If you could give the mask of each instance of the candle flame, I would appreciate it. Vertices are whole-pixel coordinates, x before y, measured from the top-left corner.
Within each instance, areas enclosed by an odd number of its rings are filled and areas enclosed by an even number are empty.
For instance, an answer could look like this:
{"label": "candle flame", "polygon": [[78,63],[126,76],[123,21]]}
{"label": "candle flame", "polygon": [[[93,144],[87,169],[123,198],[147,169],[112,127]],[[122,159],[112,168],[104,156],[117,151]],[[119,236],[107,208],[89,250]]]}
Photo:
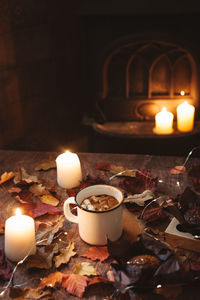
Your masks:
{"label": "candle flame", "polygon": [[70,150],[66,150],[65,153],[71,153],[71,151]]}
{"label": "candle flame", "polygon": [[166,107],[163,107],[161,111],[164,112],[168,111],[167,110]]}
{"label": "candle flame", "polygon": [[185,91],[183,89],[180,93],[181,96],[184,96],[185,95]]}
{"label": "candle flame", "polygon": [[21,215],[22,214],[20,209],[18,207],[16,210],[16,215]]}

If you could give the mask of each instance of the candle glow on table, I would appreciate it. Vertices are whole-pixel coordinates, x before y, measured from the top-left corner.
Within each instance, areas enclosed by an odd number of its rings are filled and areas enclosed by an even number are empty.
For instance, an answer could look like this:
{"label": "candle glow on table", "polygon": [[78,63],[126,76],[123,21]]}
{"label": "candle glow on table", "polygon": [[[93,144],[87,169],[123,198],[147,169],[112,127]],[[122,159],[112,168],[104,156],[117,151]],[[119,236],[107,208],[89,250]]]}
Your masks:
{"label": "candle glow on table", "polygon": [[179,131],[186,132],[192,131],[194,126],[194,122],[195,108],[192,104],[191,106],[186,100],[184,103],[180,104],[177,108],[177,128]]}
{"label": "candle glow on table", "polygon": [[73,188],[79,186],[80,183],[82,179],[82,174],[80,161],[77,155],[77,154],[66,151],[66,152],[61,154],[56,158],[57,170],[57,181],[59,185],[63,188],[67,188],[68,189]]}
{"label": "candle glow on table", "polygon": [[5,225],[5,253],[8,259],[12,261],[17,262],[21,260],[28,254],[35,254],[36,250],[35,231],[35,225],[34,221],[31,217],[26,215],[22,215],[20,209],[16,209],[16,215],[11,217],[6,220]]}
{"label": "candle glow on table", "polygon": [[164,106],[160,112],[156,114],[155,119],[155,125],[154,132],[158,134],[169,134],[173,133],[173,117],[174,117],[172,113],[167,111],[167,110]]}

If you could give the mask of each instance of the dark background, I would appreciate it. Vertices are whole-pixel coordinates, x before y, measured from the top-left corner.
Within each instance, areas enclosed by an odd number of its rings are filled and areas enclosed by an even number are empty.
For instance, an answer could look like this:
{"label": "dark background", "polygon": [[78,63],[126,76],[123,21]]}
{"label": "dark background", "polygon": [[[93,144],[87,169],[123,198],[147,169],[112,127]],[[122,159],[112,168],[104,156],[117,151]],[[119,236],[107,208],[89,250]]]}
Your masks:
{"label": "dark background", "polygon": [[199,135],[183,139],[163,141],[139,140],[104,140],[104,137],[98,136],[84,121],[86,116],[92,117],[95,110],[95,103],[98,98],[99,89],[98,82],[99,63],[106,44],[109,43],[111,37],[117,38],[121,36],[127,28],[124,24],[129,24],[129,32],[136,33],[151,28],[161,28],[165,34],[172,35],[174,30],[179,33],[186,38],[188,50],[197,47],[196,54],[200,47],[200,9],[197,1],[152,1],[142,0],[138,1],[90,0],[73,1],[65,0],[0,0],[0,148],[5,149],[55,151],[62,151],[67,148],[73,151],[86,152],[107,152],[165,154],[185,155],[189,149],[199,144]]}

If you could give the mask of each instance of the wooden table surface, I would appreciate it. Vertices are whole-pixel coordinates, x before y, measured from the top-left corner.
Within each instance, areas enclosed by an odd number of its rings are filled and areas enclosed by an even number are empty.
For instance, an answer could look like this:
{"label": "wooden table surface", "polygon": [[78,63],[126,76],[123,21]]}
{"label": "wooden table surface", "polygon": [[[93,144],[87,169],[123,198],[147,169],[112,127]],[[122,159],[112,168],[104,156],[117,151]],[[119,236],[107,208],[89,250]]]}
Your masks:
{"label": "wooden table surface", "polygon": [[[183,190],[188,183],[187,175],[183,173],[180,177],[170,175],[170,170],[175,166],[184,164],[185,157],[170,157],[143,155],[112,154],[84,153],[79,153],[79,157],[81,162],[84,179],[87,174],[94,176],[99,175],[101,171],[94,169],[93,166],[99,163],[108,162],[118,165],[124,166],[130,169],[135,168],[151,170],[153,177],[158,176],[161,188],[167,189],[167,193],[174,195]],[[66,237],[75,242],[76,250],[80,255],[71,258],[70,262],[66,266],[56,269],[54,265],[50,270],[43,270],[39,269],[30,271],[25,270],[22,265],[16,272],[13,280],[14,284],[20,284],[24,283],[27,286],[35,287],[41,278],[46,276],[52,272],[59,271],[68,273],[72,272],[74,264],[78,261],[90,261],[102,275],[105,275],[108,269],[108,263],[95,262],[79,256],[87,250],[89,246],[80,239],[78,235],[78,229],[76,224],[71,224],[66,220],[64,224],[66,231],[70,231],[70,237]],[[59,153],[10,151],[0,150],[0,174],[10,171],[17,171],[19,167],[24,167],[29,175],[36,175],[40,178],[44,178],[52,181],[56,186],[56,169],[51,169],[47,171],[35,171],[35,167],[44,159],[48,159],[50,155],[56,158]],[[20,204],[7,192],[6,183],[0,190],[0,222],[4,221],[13,214],[13,210]],[[193,299],[191,300],[200,299],[200,288],[187,286],[182,289],[181,295],[177,292],[177,297],[162,296],[149,291],[141,295],[141,299]],[[113,288],[103,286],[100,284],[87,289],[83,296],[83,299],[105,299],[113,293]],[[141,223],[136,230],[131,229],[131,222],[134,222],[135,220],[131,213],[124,209],[124,230],[127,235],[134,240],[136,238],[136,234],[141,232],[144,224]],[[58,289],[52,295],[52,299],[78,299],[69,294],[63,289]],[[58,192],[60,196],[60,207],[62,208],[63,201],[68,197],[66,190],[58,187]],[[4,235],[0,235],[1,248],[4,248]],[[177,178],[179,181],[181,177],[181,186],[177,188]],[[10,299],[9,294],[5,294],[2,299]],[[6,284],[1,281],[2,288]],[[190,164],[192,160],[187,163]]]}

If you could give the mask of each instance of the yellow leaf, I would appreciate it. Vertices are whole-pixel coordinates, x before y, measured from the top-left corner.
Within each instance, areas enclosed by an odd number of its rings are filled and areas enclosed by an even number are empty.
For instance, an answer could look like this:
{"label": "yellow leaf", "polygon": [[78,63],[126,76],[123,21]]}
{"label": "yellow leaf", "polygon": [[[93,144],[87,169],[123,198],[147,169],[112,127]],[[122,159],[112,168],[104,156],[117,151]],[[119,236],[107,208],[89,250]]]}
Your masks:
{"label": "yellow leaf", "polygon": [[9,180],[15,176],[15,173],[11,171],[12,172],[4,172],[1,176],[0,184],[1,184]]}
{"label": "yellow leaf", "polygon": [[48,204],[53,206],[57,206],[59,204],[59,200],[50,194],[45,194],[41,196],[40,199],[42,203]]}
{"label": "yellow leaf", "polygon": [[90,263],[86,262],[78,262],[77,264],[76,262],[74,269],[75,269],[75,273],[81,275],[88,275],[86,276],[94,275],[98,275],[98,272],[96,270]]}
{"label": "yellow leaf", "polygon": [[74,244],[73,242],[69,242],[68,246],[64,249],[59,249],[60,253],[59,255],[54,257],[54,259],[56,267],[57,268],[62,264],[67,264],[72,256],[76,255],[76,252],[72,250],[74,250]]}

